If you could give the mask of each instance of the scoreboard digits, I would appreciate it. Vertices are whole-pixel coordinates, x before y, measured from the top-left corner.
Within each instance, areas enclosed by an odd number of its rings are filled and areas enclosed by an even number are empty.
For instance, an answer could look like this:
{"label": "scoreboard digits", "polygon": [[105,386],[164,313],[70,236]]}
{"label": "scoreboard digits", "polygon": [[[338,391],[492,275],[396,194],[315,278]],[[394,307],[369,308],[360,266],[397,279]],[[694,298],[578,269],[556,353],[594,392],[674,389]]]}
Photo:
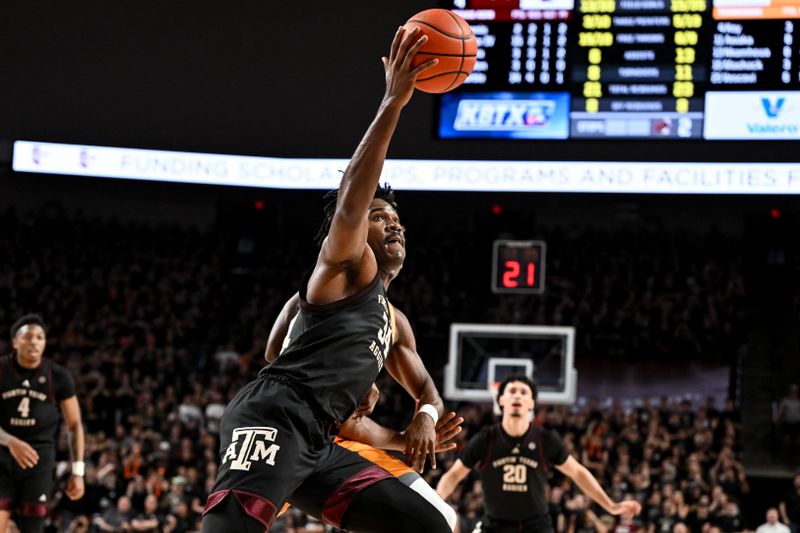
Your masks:
{"label": "scoreboard digits", "polygon": [[479,42],[478,61],[474,72],[458,90],[440,96],[439,136],[445,138],[464,137],[534,139],[648,138],[653,139],[800,139],[800,73],[795,27],[800,15],[800,0],[453,0],[443,6],[455,10],[471,23]]}

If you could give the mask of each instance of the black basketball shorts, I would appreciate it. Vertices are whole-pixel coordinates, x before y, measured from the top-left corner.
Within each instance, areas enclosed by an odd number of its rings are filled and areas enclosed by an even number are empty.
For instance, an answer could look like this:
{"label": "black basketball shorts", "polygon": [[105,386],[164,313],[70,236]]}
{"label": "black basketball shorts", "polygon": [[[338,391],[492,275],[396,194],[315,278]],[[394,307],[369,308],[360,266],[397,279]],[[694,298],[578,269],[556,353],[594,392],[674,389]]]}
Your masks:
{"label": "black basketball shorts", "polygon": [[47,515],[47,505],[50,500],[54,482],[55,450],[53,446],[35,447],[40,459],[33,468],[24,469],[15,461],[7,447],[0,447],[0,510],[18,510],[22,516],[31,517],[43,517]]}
{"label": "black basketball shorts", "polygon": [[214,508],[227,498],[235,497],[244,512],[264,525],[265,529],[269,529],[282,505],[299,486],[313,471],[318,462],[331,452],[333,446],[328,427],[314,412],[294,386],[265,377],[259,377],[244,387],[228,405],[222,417],[220,435],[220,463],[216,482],[206,504],[203,515],[214,512]]}

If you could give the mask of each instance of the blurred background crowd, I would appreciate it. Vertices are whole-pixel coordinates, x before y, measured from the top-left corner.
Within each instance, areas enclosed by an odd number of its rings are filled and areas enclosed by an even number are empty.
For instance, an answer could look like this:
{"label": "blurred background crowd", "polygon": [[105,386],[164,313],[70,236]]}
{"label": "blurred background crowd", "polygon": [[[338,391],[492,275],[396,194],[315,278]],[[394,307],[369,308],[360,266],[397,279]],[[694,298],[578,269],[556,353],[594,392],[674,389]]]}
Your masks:
{"label": "blurred background crowd", "polygon": [[[90,217],[51,206],[44,210],[20,213],[10,209],[0,215],[0,324],[5,329],[23,312],[38,311],[48,320],[48,355],[68,368],[75,378],[87,433],[86,497],[76,503],[57,496],[53,502],[51,531],[197,532],[199,517],[217,470],[219,421],[227,401],[264,365],[263,355],[270,324],[299,281],[299,274],[315,260],[312,238],[316,221],[264,219],[257,231],[229,233],[223,226],[202,230],[167,224],[149,224]],[[549,246],[547,291],[543,296],[516,300],[477,289],[486,285],[485,256],[474,246],[464,246],[459,228],[486,238],[504,229],[478,215],[473,220],[424,232],[409,231],[409,262],[401,277],[391,287],[392,302],[408,314],[416,330],[420,353],[441,388],[449,323],[456,321],[572,325],[578,329],[577,359],[632,365],[648,360],[667,361],[677,366],[699,359],[735,368],[736,356],[746,342],[747,294],[742,274],[743,258],[731,237],[714,232],[692,234],[678,231],[591,230],[574,227],[536,227]],[[624,523],[605,515],[556,473],[551,480],[548,501],[557,531],[714,531],[730,532],[752,530],[764,521],[765,505],[778,508],[782,520],[796,528],[800,520],[800,475],[782,492],[775,489],[755,503],[743,461],[742,420],[733,379],[727,398],[697,397],[582,398],[575,406],[538,405],[535,420],[561,435],[569,451],[596,475],[613,499],[634,496],[644,504],[643,515]],[[373,418],[400,431],[413,415],[413,401],[386,375],[378,383],[382,393]],[[796,461],[797,387],[775,404],[776,452]],[[471,476],[449,499],[460,515],[460,532],[469,533],[482,512],[481,482]],[[451,404],[466,420],[460,443],[493,419],[489,404]],[[306,532],[326,530],[315,520],[293,509],[280,520],[275,531]],[[457,455],[451,452],[442,457],[439,469],[424,474],[432,487]],[[61,438],[59,476],[66,472],[67,442]],[[0,340],[0,353],[8,354],[11,348],[6,337]]]}

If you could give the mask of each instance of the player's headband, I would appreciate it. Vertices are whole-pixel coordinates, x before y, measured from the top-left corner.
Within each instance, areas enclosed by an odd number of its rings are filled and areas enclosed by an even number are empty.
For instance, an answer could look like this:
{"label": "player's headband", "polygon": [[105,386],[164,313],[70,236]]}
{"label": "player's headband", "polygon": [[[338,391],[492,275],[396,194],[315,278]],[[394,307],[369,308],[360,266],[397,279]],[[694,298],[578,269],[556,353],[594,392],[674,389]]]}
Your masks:
{"label": "player's headband", "polygon": [[46,332],[47,328],[42,318],[37,315],[29,315],[18,319],[11,328],[11,338],[14,339],[19,332],[25,333],[28,327],[35,325],[41,327]]}

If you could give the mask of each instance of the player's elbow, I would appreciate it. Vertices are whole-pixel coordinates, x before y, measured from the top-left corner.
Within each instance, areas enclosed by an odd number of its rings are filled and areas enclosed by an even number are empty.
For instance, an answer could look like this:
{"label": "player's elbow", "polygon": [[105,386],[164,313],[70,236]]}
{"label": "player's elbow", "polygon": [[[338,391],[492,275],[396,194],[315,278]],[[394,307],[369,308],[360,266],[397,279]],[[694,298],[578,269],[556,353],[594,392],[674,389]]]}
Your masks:
{"label": "player's elbow", "polygon": [[576,462],[572,469],[567,474],[575,483],[580,484],[584,482],[588,481],[594,478],[590,471],[582,464]]}
{"label": "player's elbow", "polygon": [[441,499],[446,501],[449,496],[451,491],[449,488],[449,482],[445,474],[440,480],[435,490],[437,494]]}

